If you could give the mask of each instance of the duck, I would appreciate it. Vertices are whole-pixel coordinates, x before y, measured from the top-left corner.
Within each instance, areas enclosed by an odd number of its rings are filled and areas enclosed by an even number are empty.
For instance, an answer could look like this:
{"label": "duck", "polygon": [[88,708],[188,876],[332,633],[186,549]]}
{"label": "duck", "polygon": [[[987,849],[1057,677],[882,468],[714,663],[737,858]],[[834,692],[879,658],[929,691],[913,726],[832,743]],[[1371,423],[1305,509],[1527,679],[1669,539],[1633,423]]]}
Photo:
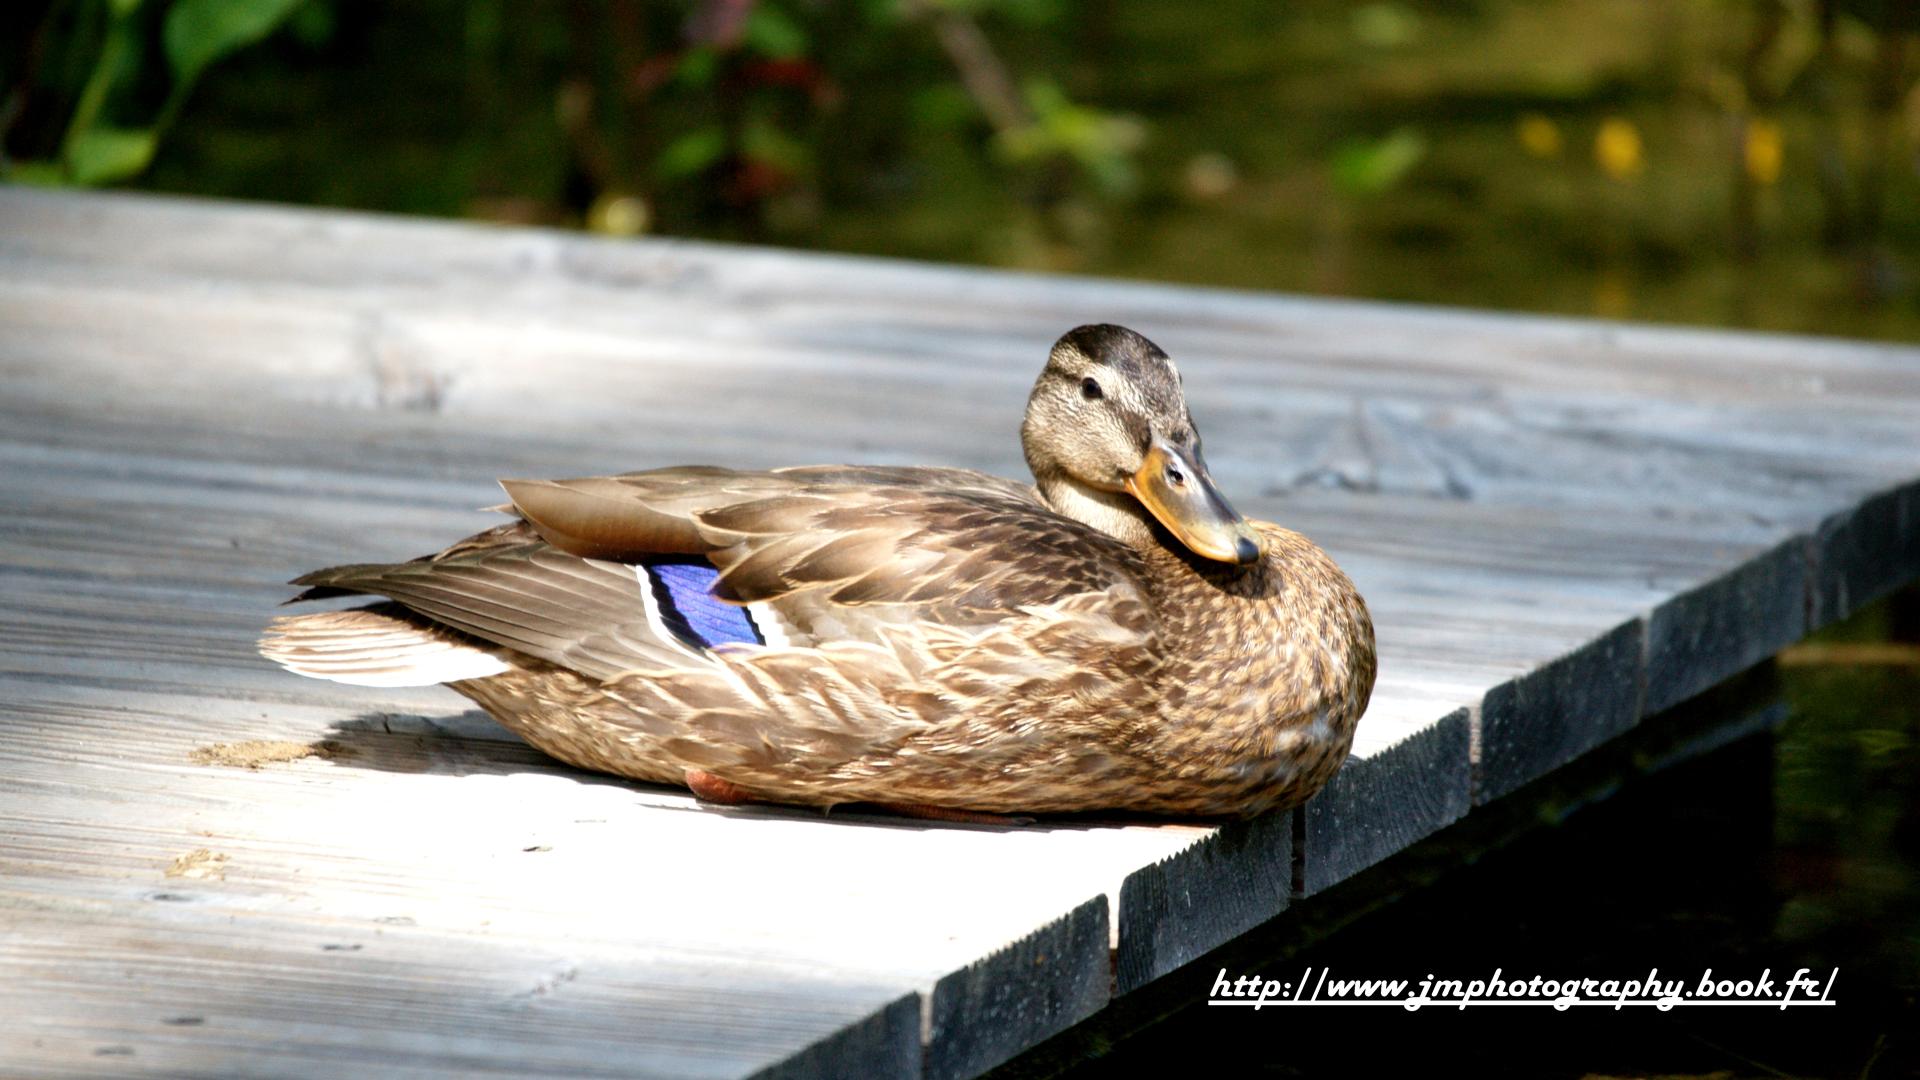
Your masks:
{"label": "duck", "polygon": [[1299,805],[1327,784],[1345,760],[1377,675],[1374,631],[1365,601],[1331,556],[1298,532],[1239,514],[1211,478],[1175,362],[1139,332],[1108,324],[1080,326],[1057,339],[1029,396],[1019,435],[1032,484],[962,468],[841,465],[750,470],[686,465],[572,480],[501,480],[510,520],[410,562],[339,565],[297,577],[295,603],[350,595],[373,603],[275,618],[258,645],[264,657],[299,675],[367,686],[446,685],[544,753],[582,769],[683,788],[714,804],[869,805],[918,817],[980,820],[1103,811],[1187,818],[1246,818]]}

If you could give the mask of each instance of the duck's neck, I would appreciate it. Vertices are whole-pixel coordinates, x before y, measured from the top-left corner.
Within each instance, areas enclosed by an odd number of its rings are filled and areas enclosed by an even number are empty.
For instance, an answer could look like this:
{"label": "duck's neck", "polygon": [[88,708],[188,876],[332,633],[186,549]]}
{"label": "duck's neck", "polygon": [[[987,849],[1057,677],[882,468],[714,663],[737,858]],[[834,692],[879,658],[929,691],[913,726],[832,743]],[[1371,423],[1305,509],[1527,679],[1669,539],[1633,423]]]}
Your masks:
{"label": "duck's neck", "polygon": [[1036,488],[1044,502],[1056,512],[1085,524],[1137,549],[1153,549],[1161,546],[1148,513],[1138,502],[1124,492],[1110,492],[1090,487],[1061,473],[1036,477]]}

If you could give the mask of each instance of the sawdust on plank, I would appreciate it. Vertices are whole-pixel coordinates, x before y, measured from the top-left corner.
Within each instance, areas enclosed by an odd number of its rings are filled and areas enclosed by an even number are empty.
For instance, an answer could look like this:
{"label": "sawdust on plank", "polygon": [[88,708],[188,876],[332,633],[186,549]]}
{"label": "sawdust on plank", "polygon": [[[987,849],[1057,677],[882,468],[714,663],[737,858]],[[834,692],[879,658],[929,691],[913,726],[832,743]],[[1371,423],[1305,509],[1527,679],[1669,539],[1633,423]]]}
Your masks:
{"label": "sawdust on plank", "polygon": [[338,748],[327,742],[305,743],[281,740],[253,740],[234,743],[219,743],[194,749],[189,759],[198,764],[233,766],[256,770],[265,765],[295,761],[309,757],[328,759],[336,755]]}
{"label": "sawdust on plank", "polygon": [[169,878],[185,878],[207,880],[224,880],[224,867],[230,858],[226,854],[214,852],[206,848],[200,848],[175,858],[166,869],[165,876]]}

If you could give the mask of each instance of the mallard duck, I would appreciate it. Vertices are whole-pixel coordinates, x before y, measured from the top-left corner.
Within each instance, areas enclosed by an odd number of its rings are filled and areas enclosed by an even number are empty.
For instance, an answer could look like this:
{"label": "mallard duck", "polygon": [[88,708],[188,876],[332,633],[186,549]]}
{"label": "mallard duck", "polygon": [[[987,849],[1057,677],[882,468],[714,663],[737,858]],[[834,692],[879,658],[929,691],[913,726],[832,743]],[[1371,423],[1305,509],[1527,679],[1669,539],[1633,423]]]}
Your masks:
{"label": "mallard duck", "polygon": [[961,468],[834,466],[751,471],[688,466],[564,481],[503,480],[513,520],[409,563],[345,565],[300,576],[298,601],[358,593],[388,598],[371,606],[278,618],[260,644],[263,654],[298,674],[369,686],[445,683],[542,751],[578,767],[690,788],[703,799],[826,806],[867,802],[932,817],[1114,810],[1185,816],[1245,816],[1302,803],[1339,769],[1370,695],[1377,664],[1370,615],[1352,583],[1327,554],[1297,532],[1237,514],[1210,477],[1175,365],[1158,346],[1124,327],[1077,327],[1056,342],[1028,400],[1021,436],[1033,486]]}

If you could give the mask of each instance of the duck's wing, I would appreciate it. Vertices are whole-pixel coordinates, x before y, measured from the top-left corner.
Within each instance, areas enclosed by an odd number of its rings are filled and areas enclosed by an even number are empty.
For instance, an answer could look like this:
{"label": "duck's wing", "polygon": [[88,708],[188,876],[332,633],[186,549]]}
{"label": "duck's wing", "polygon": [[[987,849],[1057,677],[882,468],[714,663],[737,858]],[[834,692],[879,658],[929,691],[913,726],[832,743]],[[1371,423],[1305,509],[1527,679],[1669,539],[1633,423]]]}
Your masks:
{"label": "duck's wing", "polygon": [[[338,566],[303,575],[301,600],[356,594],[388,597],[429,622],[417,627],[382,624],[395,644],[366,657],[336,653],[348,639],[367,642],[366,615],[298,616],[277,622],[264,651],[283,663],[330,664],[331,677],[354,682],[350,667],[382,667],[382,679],[452,670],[443,657],[448,629],[481,649],[499,646],[603,680],[631,672],[702,668],[729,645],[818,646],[856,643],[919,650],[928,636],[961,638],[1080,596],[1061,616],[1097,622],[1106,596],[1138,601],[1130,550],[1102,534],[1051,512],[1023,485],[968,470],[870,467],[819,467],[763,472],[680,468],[578,480],[505,482],[517,520],[411,562]],[[1124,616],[1137,622],[1137,603]]]}
{"label": "duck's wing", "polygon": [[[500,646],[601,679],[629,670],[673,667],[687,662],[686,653],[662,629],[635,567],[569,555],[545,542],[526,521],[516,521],[462,540],[442,552],[404,563],[344,565],[308,573],[293,582],[309,587],[291,602],[359,594],[388,597],[427,621],[422,630],[452,630],[478,646]],[[363,626],[370,618],[358,612],[295,616],[276,621],[267,654],[284,663],[291,657],[312,665],[334,646],[330,637],[356,637],[363,644],[372,639]],[[393,654],[333,659],[404,668],[422,648],[387,618],[380,621],[394,639]]]}
{"label": "duck's wing", "polygon": [[846,466],[740,473],[708,469],[672,469],[580,480],[504,482],[514,507],[554,548],[586,558],[638,564],[663,556],[698,556],[718,570],[713,593],[748,609],[772,643],[806,646],[837,641],[881,642],[882,628],[918,625],[967,632],[1000,623],[1013,614],[1054,605],[1070,597],[1132,590],[1138,579],[1137,557],[1124,544],[1047,509],[1027,486],[969,470]]}

